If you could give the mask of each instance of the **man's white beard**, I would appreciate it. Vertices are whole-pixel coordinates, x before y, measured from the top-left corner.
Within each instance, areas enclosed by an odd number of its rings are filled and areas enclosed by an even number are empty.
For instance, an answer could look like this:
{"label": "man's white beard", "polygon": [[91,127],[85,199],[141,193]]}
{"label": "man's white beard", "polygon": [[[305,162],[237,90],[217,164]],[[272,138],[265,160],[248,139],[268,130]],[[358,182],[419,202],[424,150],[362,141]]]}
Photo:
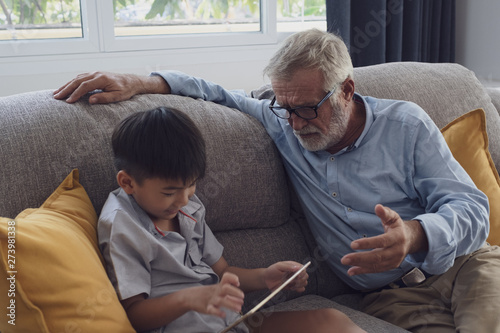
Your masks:
{"label": "man's white beard", "polygon": [[[316,151],[325,150],[339,143],[346,133],[348,124],[349,118],[339,106],[334,105],[328,128],[327,134],[323,134],[316,126],[309,124],[300,130],[294,132],[301,145],[306,149],[310,151]],[[313,137],[305,139],[300,136],[300,134],[308,134],[311,133],[318,133]]]}

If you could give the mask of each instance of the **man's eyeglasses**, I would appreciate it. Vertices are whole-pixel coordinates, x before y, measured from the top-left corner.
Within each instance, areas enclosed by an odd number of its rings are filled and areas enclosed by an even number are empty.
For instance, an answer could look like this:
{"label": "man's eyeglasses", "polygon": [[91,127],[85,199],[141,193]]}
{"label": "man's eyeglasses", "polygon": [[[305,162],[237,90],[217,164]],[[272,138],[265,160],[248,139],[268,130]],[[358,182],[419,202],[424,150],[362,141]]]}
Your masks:
{"label": "man's eyeglasses", "polygon": [[275,104],[276,100],[276,97],[274,97],[269,106],[270,110],[278,117],[284,119],[289,119],[292,113],[301,118],[307,120],[315,119],[318,116],[317,111],[322,104],[332,96],[336,89],[336,87],[328,93],[317,105],[313,106],[302,106],[294,108],[284,107]]}

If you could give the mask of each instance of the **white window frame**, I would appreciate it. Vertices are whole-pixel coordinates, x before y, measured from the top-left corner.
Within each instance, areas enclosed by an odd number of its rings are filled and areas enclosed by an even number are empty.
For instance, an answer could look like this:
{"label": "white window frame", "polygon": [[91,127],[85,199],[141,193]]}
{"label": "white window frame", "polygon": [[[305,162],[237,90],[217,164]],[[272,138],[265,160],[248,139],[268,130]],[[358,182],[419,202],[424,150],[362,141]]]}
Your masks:
{"label": "white window frame", "polygon": [[96,6],[98,0],[81,0],[81,5],[83,38],[46,39],[36,39],[26,40],[22,39],[11,41],[0,41],[0,57],[9,57],[28,56],[61,54],[90,53],[99,52],[100,48],[98,27],[99,25],[97,15],[90,15],[90,13],[97,13]]}
{"label": "white window frame", "polygon": [[114,20],[112,0],[81,0],[82,23],[84,38],[47,39],[43,40],[30,40],[0,41],[0,58],[5,57],[33,56],[42,55],[60,55],[136,51],[180,49],[189,49],[238,46],[267,45],[276,44],[277,36],[276,1],[268,0],[261,0],[261,32],[241,32],[174,35],[114,37]]}
{"label": "white window frame", "polygon": [[[204,48],[214,47],[240,46],[273,44],[277,42],[276,1],[266,0],[261,0],[261,31],[257,32],[240,32],[196,34],[163,35],[118,37],[114,37],[114,23],[113,19],[103,20],[103,27],[104,47],[106,52],[120,51],[143,50]],[[101,2],[102,9],[102,13],[112,17],[113,10],[111,1]]]}

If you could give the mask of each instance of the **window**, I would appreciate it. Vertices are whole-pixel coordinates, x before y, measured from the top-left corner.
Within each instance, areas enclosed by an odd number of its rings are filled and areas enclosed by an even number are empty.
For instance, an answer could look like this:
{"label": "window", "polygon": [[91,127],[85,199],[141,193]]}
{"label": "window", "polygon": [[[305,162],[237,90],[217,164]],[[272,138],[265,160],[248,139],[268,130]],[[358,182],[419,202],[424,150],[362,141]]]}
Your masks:
{"label": "window", "polygon": [[114,6],[114,36],[154,35],[173,34],[200,34],[234,32],[260,32],[260,2],[253,0],[222,1],[218,0],[190,1],[178,1],[174,2],[166,0],[138,0],[134,1],[122,1]]}
{"label": "window", "polygon": [[80,1],[76,0],[44,1],[32,0],[34,1],[8,1],[0,0],[0,6],[2,10],[0,13],[0,40],[21,40],[69,38],[79,38],[83,37],[82,31]]}
{"label": "window", "polygon": [[276,43],[278,31],[296,31],[313,26],[325,29],[325,0],[184,0],[180,1],[162,0],[0,0],[0,56],[67,54],[125,51],[192,48],[249,45],[263,45]]}
{"label": "window", "polygon": [[96,6],[98,1],[92,0],[0,0],[0,50],[0,57],[23,56],[99,52],[98,20],[96,16],[90,13],[97,13]]}
{"label": "window", "polygon": [[311,28],[317,28],[322,30],[326,30],[326,0],[300,0],[298,1],[282,0],[277,2],[278,7],[277,14],[277,28],[278,32],[295,32]]}

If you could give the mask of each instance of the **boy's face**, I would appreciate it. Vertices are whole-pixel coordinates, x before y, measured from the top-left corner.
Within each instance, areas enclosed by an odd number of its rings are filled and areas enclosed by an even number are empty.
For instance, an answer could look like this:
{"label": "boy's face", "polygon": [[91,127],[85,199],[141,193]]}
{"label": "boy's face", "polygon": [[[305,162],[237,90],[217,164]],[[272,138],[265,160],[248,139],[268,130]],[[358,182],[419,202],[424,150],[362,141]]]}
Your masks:
{"label": "boy's face", "polygon": [[149,178],[144,180],[140,185],[130,176],[130,180],[126,187],[122,186],[127,194],[132,195],[141,208],[149,215],[154,222],[169,221],[175,218],[180,209],[186,205],[195,192],[197,182],[185,183],[180,180],[168,180],[157,178]]}

